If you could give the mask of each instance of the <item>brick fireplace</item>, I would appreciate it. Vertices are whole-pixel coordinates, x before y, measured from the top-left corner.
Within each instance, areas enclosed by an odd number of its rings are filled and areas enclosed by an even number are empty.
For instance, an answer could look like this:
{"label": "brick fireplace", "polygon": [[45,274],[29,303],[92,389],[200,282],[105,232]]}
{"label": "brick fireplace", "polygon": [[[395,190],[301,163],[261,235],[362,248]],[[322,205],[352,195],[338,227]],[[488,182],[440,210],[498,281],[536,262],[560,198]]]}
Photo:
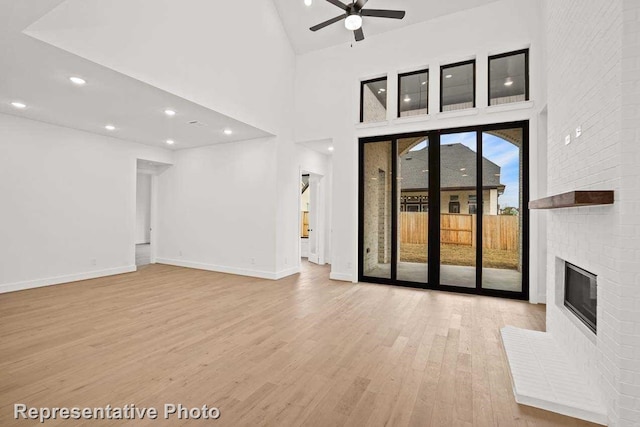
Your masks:
{"label": "brick fireplace", "polygon": [[[554,1],[546,2],[547,23],[548,129],[547,160],[547,195],[577,190],[614,190],[614,205],[569,208],[535,212],[547,225],[547,330],[601,400],[606,410],[609,426],[640,426],[640,101],[640,3],[634,0],[615,0],[604,2],[585,2],[581,0]],[[597,336],[566,307],[564,298],[566,263],[578,266],[597,276]]]}

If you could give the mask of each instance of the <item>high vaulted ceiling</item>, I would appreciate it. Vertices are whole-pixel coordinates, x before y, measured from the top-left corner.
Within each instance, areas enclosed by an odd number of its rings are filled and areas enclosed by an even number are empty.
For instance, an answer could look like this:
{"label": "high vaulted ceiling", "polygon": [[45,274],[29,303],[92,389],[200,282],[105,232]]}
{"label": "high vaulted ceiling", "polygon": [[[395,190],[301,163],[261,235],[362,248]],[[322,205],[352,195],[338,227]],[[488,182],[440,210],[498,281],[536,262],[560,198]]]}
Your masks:
{"label": "high vaulted ceiling", "polygon": [[[347,30],[342,21],[338,22],[316,32],[311,32],[309,28],[341,14],[341,10],[325,0],[312,0],[311,6],[306,6],[303,0],[273,0],[276,6],[295,51],[300,54],[340,44],[355,44],[353,32]],[[363,30],[366,37],[377,35],[406,26],[491,3],[495,0],[369,0],[364,8],[404,10],[408,13],[403,20],[375,18],[369,17],[363,17]],[[359,43],[367,43],[367,38]]]}
{"label": "high vaulted ceiling", "polygon": [[[241,59],[251,64],[268,61],[283,62],[282,70],[292,69],[293,61],[278,15],[295,51],[302,53],[334,45],[356,43],[341,21],[316,33],[310,32],[309,27],[341,14],[340,9],[324,0],[312,0],[312,6],[306,6],[304,0],[253,0],[251,7],[239,3],[229,6],[223,22],[218,21],[217,32],[211,32],[211,18],[221,7],[208,1],[150,0],[104,2],[100,0],[5,0],[0,3],[0,93],[0,112],[160,147],[176,149],[251,139],[271,135],[274,120],[260,120],[278,92],[278,87],[261,91],[261,97],[253,93],[264,86],[262,79],[252,77],[255,70],[270,83],[282,69],[272,67],[270,76],[236,62]],[[407,10],[404,21],[364,17],[365,43],[370,43],[373,36],[419,22],[490,3],[496,0],[369,0],[366,8]],[[134,49],[127,45],[133,37],[140,39],[137,48],[155,52],[160,63],[151,64],[145,59],[135,62],[138,68],[127,66],[137,57]],[[180,71],[179,85],[166,87],[157,83]],[[267,37],[271,45],[284,46],[281,50],[264,50],[259,42]],[[224,82],[206,91],[210,96],[201,99],[202,87],[210,82]],[[88,81],[84,87],[75,86],[68,79],[77,75]],[[239,106],[254,104],[261,106],[245,114]],[[193,62],[193,58],[208,58],[207,68]],[[14,100],[26,104],[27,108],[18,110],[10,105]],[[165,108],[178,111],[174,118],[164,115]],[[233,129],[233,135],[224,135],[225,128]],[[251,29],[262,23],[264,27],[251,33]],[[193,76],[200,77],[199,84],[191,83]],[[273,20],[264,24],[266,12]],[[106,124],[116,127],[111,131],[104,128]],[[174,145],[166,145],[168,139],[176,141]],[[253,48],[251,55],[243,54]]]}
{"label": "high vaulted ceiling", "polygon": [[[172,150],[265,137],[271,134],[163,90],[36,39],[25,31],[30,25],[64,2],[63,0],[42,0],[34,1],[9,0],[0,2],[0,65],[0,112],[30,119]],[[85,85],[79,87],[68,81],[73,75],[87,80]],[[27,105],[24,109],[13,108],[12,101]],[[174,110],[176,116],[170,117],[163,112],[167,109]],[[67,22],[68,28],[84,24],[81,22]],[[115,130],[106,130],[105,125],[113,125]],[[226,135],[224,129],[231,129],[234,133]],[[174,141],[173,145],[166,144],[168,139]]]}

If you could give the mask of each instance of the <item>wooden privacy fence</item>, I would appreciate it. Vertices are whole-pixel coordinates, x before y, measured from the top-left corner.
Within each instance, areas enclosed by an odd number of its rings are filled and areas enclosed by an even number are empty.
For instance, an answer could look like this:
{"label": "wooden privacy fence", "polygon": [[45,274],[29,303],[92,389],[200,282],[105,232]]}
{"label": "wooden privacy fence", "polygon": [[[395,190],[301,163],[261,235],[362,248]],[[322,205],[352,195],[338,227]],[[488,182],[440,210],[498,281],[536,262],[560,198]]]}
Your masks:
{"label": "wooden privacy fence", "polygon": [[310,237],[309,236],[309,212],[307,211],[302,211],[301,233],[301,237],[306,238]]}
{"label": "wooden privacy fence", "polygon": [[[519,249],[519,217],[508,215],[484,215],[483,220],[483,247],[487,249],[494,249],[514,251]],[[476,247],[476,215],[462,214],[441,214],[441,243]],[[401,243],[418,244],[428,244],[428,213],[416,212],[400,212],[400,223],[399,238]]]}

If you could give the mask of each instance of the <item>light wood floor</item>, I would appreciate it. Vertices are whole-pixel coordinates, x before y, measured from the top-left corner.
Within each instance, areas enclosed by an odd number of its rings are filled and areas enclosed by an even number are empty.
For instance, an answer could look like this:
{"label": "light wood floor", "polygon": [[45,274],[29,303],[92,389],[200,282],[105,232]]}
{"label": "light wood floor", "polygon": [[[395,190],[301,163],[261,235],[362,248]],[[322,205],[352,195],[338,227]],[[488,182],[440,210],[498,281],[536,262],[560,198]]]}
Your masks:
{"label": "light wood floor", "polygon": [[[516,301],[370,284],[356,285],[328,280],[328,268],[306,264],[302,274],[276,282],[160,265],[146,266],[136,273],[0,295],[0,426],[16,425],[11,414],[16,401],[39,407],[129,405],[161,407],[170,402],[191,406],[218,406],[222,415],[218,422],[192,421],[192,425],[353,426],[586,426],[591,424],[514,403],[508,371],[499,336],[499,328],[506,324],[535,329],[544,329],[544,307]],[[45,425],[83,425],[78,422],[49,421]],[[133,425],[167,425],[165,421],[157,420]]]}

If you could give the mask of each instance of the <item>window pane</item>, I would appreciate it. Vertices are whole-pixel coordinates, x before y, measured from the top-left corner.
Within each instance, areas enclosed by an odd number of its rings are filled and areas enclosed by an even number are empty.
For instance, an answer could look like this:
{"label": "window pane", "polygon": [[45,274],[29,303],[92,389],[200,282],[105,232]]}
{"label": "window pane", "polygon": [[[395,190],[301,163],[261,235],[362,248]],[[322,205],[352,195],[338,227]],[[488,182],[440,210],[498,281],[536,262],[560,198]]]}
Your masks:
{"label": "window pane", "polygon": [[419,115],[423,115],[428,113],[428,71],[418,72],[399,76],[399,117]]}
{"label": "window pane", "polygon": [[477,200],[476,184],[477,170],[477,132],[441,135],[440,158],[441,203],[440,222],[440,284],[472,288],[476,287],[476,231],[477,217],[475,213],[476,208],[472,201]]}
{"label": "window pane", "polygon": [[522,128],[514,128],[482,133],[483,157],[483,225],[482,229],[483,255],[482,288],[519,292],[522,291],[522,243],[523,223],[521,217],[523,210],[522,187],[522,152],[523,132]]}
{"label": "window pane", "polygon": [[527,79],[526,77],[528,73],[526,61],[526,52],[503,57],[489,58],[489,76],[490,84],[489,91],[490,105],[496,105],[515,102],[527,101]]}
{"label": "window pane", "polygon": [[387,104],[387,78],[367,82],[363,82],[361,87],[362,91],[361,98],[362,102],[361,123],[378,122],[386,120]]}
{"label": "window pane", "polygon": [[392,244],[391,240],[392,202],[392,145],[391,141],[364,143],[364,169],[363,173],[364,205],[363,209],[364,219],[363,227],[364,235],[363,248],[363,276],[382,278],[391,278],[391,270]]}
{"label": "window pane", "polygon": [[399,139],[397,144],[398,194],[400,198],[398,220],[398,250],[399,258],[397,266],[397,279],[400,280],[421,283],[428,283],[428,223],[429,183],[429,149],[428,138],[422,137],[411,138]]}
{"label": "window pane", "polygon": [[441,82],[442,100],[441,111],[451,111],[471,108],[475,108],[475,62],[442,67],[441,72]]}

